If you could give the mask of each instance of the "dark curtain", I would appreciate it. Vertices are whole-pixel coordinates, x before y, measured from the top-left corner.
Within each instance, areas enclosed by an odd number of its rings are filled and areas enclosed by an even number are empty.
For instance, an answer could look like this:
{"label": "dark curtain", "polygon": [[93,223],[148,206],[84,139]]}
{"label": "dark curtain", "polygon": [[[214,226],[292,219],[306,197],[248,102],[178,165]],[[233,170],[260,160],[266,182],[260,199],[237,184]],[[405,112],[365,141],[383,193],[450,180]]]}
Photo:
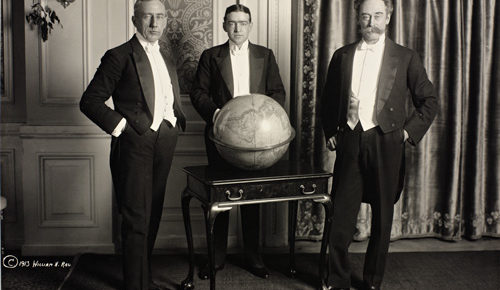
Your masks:
{"label": "dark curtain", "polygon": [[[477,239],[485,236],[500,237],[500,172],[499,168],[500,152],[500,76],[498,70],[500,66],[500,3],[494,0],[463,0],[451,1],[429,0],[396,0],[387,35],[396,42],[413,49],[419,53],[439,96],[440,110],[436,119],[424,138],[416,147],[407,145],[406,152],[406,179],[402,197],[396,205],[392,233],[392,238],[437,237],[448,240],[457,240],[463,237]],[[327,151],[317,115],[320,97],[330,59],[336,49],[359,39],[352,0],[300,0],[298,4],[298,28],[300,35],[297,48],[296,67],[304,69],[296,75],[295,103],[297,107],[292,118],[299,133],[292,154],[303,162],[313,162],[320,165],[326,170],[332,170],[336,154]],[[321,238],[322,223],[324,219],[321,208],[310,203],[304,203],[299,206],[297,238],[316,239]],[[368,204],[361,204],[355,240],[366,239],[369,235],[371,214]]]}

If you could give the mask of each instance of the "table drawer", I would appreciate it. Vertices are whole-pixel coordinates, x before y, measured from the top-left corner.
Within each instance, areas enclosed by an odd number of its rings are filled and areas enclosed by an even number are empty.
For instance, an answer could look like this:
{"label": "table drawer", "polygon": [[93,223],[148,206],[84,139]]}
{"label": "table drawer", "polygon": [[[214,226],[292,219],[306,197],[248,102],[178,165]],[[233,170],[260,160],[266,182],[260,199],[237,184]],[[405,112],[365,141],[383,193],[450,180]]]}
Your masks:
{"label": "table drawer", "polygon": [[284,197],[301,196],[315,194],[321,194],[328,193],[327,188],[328,182],[328,178],[319,178],[317,179],[308,179],[292,180],[278,183],[274,182],[251,183],[241,184],[235,184],[219,186],[215,187],[212,201],[216,202],[235,201],[248,200],[270,198]]}

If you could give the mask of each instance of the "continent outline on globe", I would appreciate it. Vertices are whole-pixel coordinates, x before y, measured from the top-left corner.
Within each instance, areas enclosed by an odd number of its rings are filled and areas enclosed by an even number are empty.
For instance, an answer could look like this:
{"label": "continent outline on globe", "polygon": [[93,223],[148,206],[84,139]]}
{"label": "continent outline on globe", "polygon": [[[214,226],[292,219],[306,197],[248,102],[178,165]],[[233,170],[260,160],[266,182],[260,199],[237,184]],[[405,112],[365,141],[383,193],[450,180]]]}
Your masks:
{"label": "continent outline on globe", "polygon": [[259,94],[249,94],[251,95],[239,96],[227,102],[219,112],[213,128],[209,133],[209,137],[215,144],[218,151],[223,158],[231,164],[239,168],[250,170],[264,169],[273,165],[285,154],[291,141],[295,136],[295,131],[291,125],[287,114],[281,105],[270,97]]}

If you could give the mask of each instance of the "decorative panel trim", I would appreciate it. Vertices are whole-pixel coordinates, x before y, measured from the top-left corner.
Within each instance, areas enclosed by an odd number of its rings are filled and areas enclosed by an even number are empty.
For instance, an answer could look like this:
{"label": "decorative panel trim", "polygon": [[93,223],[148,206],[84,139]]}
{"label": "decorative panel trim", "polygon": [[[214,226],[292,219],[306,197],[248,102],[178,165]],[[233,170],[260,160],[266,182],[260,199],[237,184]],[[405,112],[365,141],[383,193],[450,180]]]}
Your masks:
{"label": "decorative panel trim", "polygon": [[2,183],[6,188],[2,187],[1,190],[2,195],[7,199],[7,208],[5,209],[4,218],[5,222],[9,223],[13,223],[17,222],[17,196],[16,177],[15,148],[5,149],[0,150],[0,162],[5,166],[2,166],[3,171],[1,175],[6,174],[5,178],[2,178]]}
{"label": "decorative panel trim", "polygon": [[19,129],[19,134],[20,138],[25,139],[37,139],[41,138],[46,139],[71,139],[80,138],[85,139],[94,138],[98,138],[111,139],[110,135],[106,133],[96,126],[94,124],[89,126],[21,126]]}
{"label": "decorative panel trim", "polygon": [[278,60],[279,54],[279,24],[280,22],[278,0],[269,0],[268,4],[269,6],[269,12],[267,22],[268,20],[268,32],[269,36],[268,47],[272,49]]}
{"label": "decorative panel trim", "polygon": [[[188,252],[187,247],[186,236],[178,235],[166,235],[165,237],[162,236],[158,236],[155,243],[155,248],[153,253],[158,250],[162,250],[166,249],[175,251],[175,254],[182,253],[187,254]],[[193,245],[195,249],[205,253],[207,245],[205,233],[201,234],[192,234],[193,241]],[[237,236],[228,236],[228,246],[237,244]],[[232,248],[227,252],[232,253]]]}
{"label": "decorative panel trim", "polygon": [[[44,43],[39,36],[40,66],[39,70],[40,74],[40,103],[43,105],[54,105],[59,106],[78,105],[79,101],[79,98],[70,99],[62,96],[50,96],[48,91],[49,73],[49,68],[50,64],[48,61],[48,53],[49,51],[48,42]],[[90,28],[88,0],[82,0],[82,19],[81,17],[82,25],[82,40],[83,44],[82,49],[82,68],[83,66],[82,92],[86,88],[89,78],[88,73],[90,69],[89,55],[90,51],[89,42],[89,35]]]}
{"label": "decorative panel trim", "polygon": [[[82,244],[67,244],[69,243],[61,244],[48,243],[38,244],[24,244],[22,247],[22,252],[23,256],[74,256],[83,253],[88,252],[98,254],[115,254],[115,247],[113,243],[100,243],[82,242]],[[67,261],[74,264],[73,261]]]}
{"label": "decorative panel trim", "polygon": [[268,17],[269,12],[268,9],[268,1],[270,0],[262,0],[257,2],[258,6],[258,11],[256,11],[258,19],[258,40],[257,38],[258,43],[264,46],[269,47],[269,43],[270,39],[268,33],[268,24],[269,26]]}
{"label": "decorative panel trim", "polygon": [[136,29],[131,20],[132,17],[134,13],[134,5],[135,1],[133,0],[128,0],[128,4],[126,13],[127,17],[126,22],[124,23],[128,23],[126,30],[127,36],[126,34],[126,39],[129,39],[135,34],[136,30]]}
{"label": "decorative panel trim", "polygon": [[3,79],[4,93],[0,97],[1,103],[14,103],[14,98],[12,86],[13,86],[13,66],[12,62],[13,58],[12,49],[12,17],[11,0],[2,0],[2,25],[3,33],[2,37],[3,47]]}
{"label": "decorative panel trim", "polygon": [[[95,179],[94,175],[95,171],[94,160],[94,156],[86,154],[74,154],[60,153],[42,154],[38,154],[39,168],[38,167],[39,176],[39,209],[38,207],[40,221],[39,226],[42,227],[52,228],[71,227],[98,227],[96,212],[95,197]],[[85,205],[83,202],[84,209],[80,212],[69,213],[59,212],[52,213],[47,210],[48,205],[46,201],[51,194],[47,187],[50,186],[50,180],[46,180],[50,164],[47,164],[51,161],[87,161],[89,174],[88,184],[89,188],[88,197],[87,211],[85,211]]]}
{"label": "decorative panel trim", "polygon": [[[82,92],[84,92],[90,81],[91,76],[89,74],[91,70],[90,55],[91,50],[90,37],[89,33],[91,30],[89,18],[89,13],[90,9],[87,0],[82,0],[82,13],[83,17],[82,22],[83,32],[82,30],[83,54],[83,69],[82,76],[83,74],[82,87]],[[79,104],[80,99],[79,98],[74,102],[70,102],[73,104]]]}
{"label": "decorative panel trim", "polygon": [[19,128],[23,125],[20,123],[0,123],[0,134],[2,137],[9,136],[18,136],[19,134]]}

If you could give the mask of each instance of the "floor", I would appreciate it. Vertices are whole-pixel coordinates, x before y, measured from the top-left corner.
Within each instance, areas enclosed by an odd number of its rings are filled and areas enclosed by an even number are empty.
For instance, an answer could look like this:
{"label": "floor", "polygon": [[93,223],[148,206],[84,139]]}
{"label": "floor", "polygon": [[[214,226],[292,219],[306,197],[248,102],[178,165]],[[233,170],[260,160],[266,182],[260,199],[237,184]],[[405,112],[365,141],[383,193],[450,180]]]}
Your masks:
{"label": "floor", "polygon": [[[491,251],[500,250],[500,239],[489,238],[485,238],[475,241],[465,240],[465,239],[458,241],[445,241],[434,238],[420,238],[418,239],[402,239],[391,242],[389,252],[437,252],[460,251]],[[296,251],[299,252],[310,253],[319,252],[320,247],[320,243],[303,241],[296,242]],[[368,241],[364,241],[362,242],[354,242],[352,243],[349,251],[353,253],[365,253]]]}

